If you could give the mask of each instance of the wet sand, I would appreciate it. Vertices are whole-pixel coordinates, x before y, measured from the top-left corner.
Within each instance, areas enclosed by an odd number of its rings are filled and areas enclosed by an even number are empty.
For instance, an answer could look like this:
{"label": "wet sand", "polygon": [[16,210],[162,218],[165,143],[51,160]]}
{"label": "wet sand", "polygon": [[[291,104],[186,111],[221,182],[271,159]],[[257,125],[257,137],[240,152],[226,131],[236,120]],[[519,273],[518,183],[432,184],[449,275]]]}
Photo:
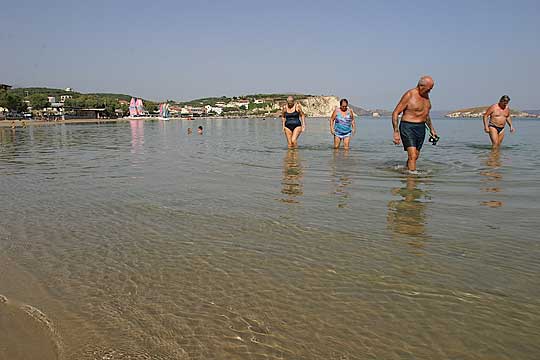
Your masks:
{"label": "wet sand", "polygon": [[2,292],[0,296],[0,359],[15,359],[22,360],[41,359],[45,360],[62,359],[62,347],[60,337],[57,333],[51,320],[41,311],[35,307],[22,301],[43,299],[44,295],[38,285],[23,272],[16,268],[12,262],[4,257],[0,257],[0,288]]}

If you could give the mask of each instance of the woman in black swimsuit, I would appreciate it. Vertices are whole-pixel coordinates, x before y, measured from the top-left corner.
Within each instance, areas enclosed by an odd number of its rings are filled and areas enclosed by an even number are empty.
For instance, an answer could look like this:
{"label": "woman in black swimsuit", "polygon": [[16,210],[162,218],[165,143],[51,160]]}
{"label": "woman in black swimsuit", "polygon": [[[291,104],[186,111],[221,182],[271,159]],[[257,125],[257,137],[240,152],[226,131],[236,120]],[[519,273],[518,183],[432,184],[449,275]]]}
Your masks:
{"label": "woman in black swimsuit", "polygon": [[289,96],[287,99],[287,104],[283,107],[282,112],[282,127],[286,137],[289,148],[298,148],[297,140],[301,133],[305,131],[305,116],[302,110],[301,104],[295,103],[293,96]]}

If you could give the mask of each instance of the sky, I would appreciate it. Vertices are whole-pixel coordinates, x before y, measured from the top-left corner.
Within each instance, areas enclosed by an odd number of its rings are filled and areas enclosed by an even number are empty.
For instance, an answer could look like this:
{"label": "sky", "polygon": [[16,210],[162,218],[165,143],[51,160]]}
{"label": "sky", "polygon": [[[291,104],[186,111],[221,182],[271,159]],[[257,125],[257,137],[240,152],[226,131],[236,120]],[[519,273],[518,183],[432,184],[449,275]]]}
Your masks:
{"label": "sky", "polygon": [[3,0],[0,13],[0,82],[18,86],[72,87],[76,91],[124,93],[157,101],[169,99],[180,101],[203,97],[285,92],[332,95],[348,98],[352,104],[368,108],[393,109],[404,91],[415,86],[420,75],[431,74],[436,83],[431,95],[434,110],[446,110],[495,103],[503,93],[512,97],[511,107],[521,109],[540,109],[540,1],[461,1],[383,1],[344,0],[340,1],[256,1],[234,0],[225,1],[93,0],[77,1]]}

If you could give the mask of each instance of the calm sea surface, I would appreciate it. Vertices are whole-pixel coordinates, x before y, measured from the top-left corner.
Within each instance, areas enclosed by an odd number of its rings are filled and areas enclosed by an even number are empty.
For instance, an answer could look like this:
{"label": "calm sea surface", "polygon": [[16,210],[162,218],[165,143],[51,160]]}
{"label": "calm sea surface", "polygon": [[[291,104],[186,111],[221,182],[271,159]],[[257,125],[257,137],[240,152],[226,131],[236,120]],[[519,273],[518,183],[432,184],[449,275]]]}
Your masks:
{"label": "calm sea surface", "polygon": [[[297,151],[287,151],[279,119],[256,119],[147,122],[138,121],[104,125],[64,125],[0,131],[0,293],[6,298],[0,298],[0,359],[540,359],[540,121],[515,119],[516,134],[507,133],[502,150],[492,153],[480,120],[433,120],[441,138],[437,147],[426,142],[419,163],[420,175],[404,174],[405,151],[393,145],[390,119],[360,119],[350,152],[333,151],[326,119],[310,119]],[[205,126],[205,135],[187,135],[187,127]]]}

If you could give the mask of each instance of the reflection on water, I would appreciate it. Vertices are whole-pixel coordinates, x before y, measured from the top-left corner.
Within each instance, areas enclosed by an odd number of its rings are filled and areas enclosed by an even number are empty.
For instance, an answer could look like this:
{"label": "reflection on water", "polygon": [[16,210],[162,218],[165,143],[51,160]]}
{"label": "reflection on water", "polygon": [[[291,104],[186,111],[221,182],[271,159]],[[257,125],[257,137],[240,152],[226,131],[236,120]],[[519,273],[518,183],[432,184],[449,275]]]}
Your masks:
{"label": "reflection on water", "polygon": [[341,151],[337,149],[332,152],[333,154],[331,168],[333,180],[335,186],[334,193],[338,197],[338,201],[337,208],[344,208],[348,206],[348,202],[350,197],[350,194],[347,188],[351,185],[352,181],[351,177],[345,172],[350,168],[347,165],[347,161],[349,158],[349,150]]}
{"label": "reflection on water", "polygon": [[281,193],[288,197],[280,200],[283,202],[290,203],[299,203],[297,197],[303,195],[303,169],[298,149],[291,149],[286,152],[283,161],[283,176]]}
{"label": "reflection on water", "polygon": [[408,175],[402,182],[404,186],[390,190],[394,196],[400,196],[401,200],[391,200],[388,204],[388,214],[387,218],[388,226],[396,235],[406,235],[414,238],[408,243],[416,248],[424,248],[424,241],[427,237],[426,230],[426,210],[428,197],[427,192],[418,186],[426,181],[412,175]]}
{"label": "reflection on water", "polygon": [[144,145],[144,121],[140,120],[129,120],[131,131],[131,152],[134,154],[142,152]]}
{"label": "reflection on water", "polygon": [[[501,192],[500,184],[503,178],[500,169],[502,165],[501,158],[500,149],[493,149],[486,160],[485,163],[488,169],[485,169],[479,172],[484,177],[482,180],[482,185],[481,191],[488,193],[496,194]],[[497,208],[503,206],[504,203],[501,201],[493,199],[481,202],[482,205],[493,208]]]}
{"label": "reflection on water", "polygon": [[16,130],[14,129],[6,129],[0,128],[0,144],[4,145],[9,143],[13,143],[15,141],[16,135]]}

